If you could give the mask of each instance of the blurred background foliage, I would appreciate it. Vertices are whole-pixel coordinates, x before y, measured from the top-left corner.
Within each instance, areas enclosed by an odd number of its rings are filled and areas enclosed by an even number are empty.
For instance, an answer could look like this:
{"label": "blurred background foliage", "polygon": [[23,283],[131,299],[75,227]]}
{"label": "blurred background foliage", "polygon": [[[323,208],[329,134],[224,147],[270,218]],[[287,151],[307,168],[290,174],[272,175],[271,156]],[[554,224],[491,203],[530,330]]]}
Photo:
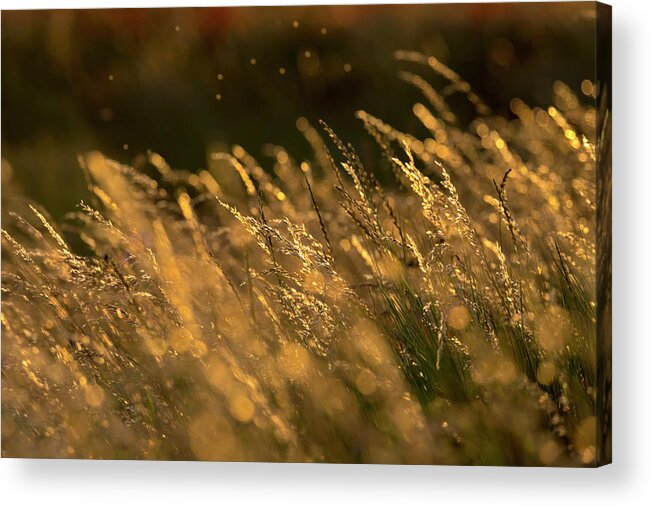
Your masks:
{"label": "blurred background foliage", "polygon": [[437,57],[466,78],[496,113],[509,116],[509,100],[517,95],[532,105],[550,104],[553,82],[560,79],[577,90],[582,80],[594,74],[594,24],[587,1],[549,4],[503,4],[282,7],[24,11],[2,12],[2,125],[3,199],[21,199],[21,194],[40,202],[58,219],[88,194],[76,155],[95,148],[124,163],[150,148],[164,156],[173,167],[194,170],[205,167],[209,153],[237,142],[264,162],[269,143],[283,146],[297,158],[309,157],[309,147],[294,126],[297,118],[325,119],[343,139],[352,142],[371,168],[379,161],[379,151],[352,114],[361,108],[407,132],[419,132],[420,127],[407,106],[419,98],[419,92],[398,78],[393,52],[399,49],[417,50]]}

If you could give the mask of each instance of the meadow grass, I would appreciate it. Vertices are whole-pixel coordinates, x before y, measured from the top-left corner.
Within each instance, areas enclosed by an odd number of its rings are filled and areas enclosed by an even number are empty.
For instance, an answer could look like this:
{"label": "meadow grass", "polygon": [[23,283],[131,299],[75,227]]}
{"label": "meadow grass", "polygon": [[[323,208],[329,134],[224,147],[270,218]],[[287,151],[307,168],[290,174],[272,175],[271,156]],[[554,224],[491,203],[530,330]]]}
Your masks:
{"label": "meadow grass", "polygon": [[[267,146],[268,161],[258,162],[240,146],[210,157],[208,169],[195,173],[172,169],[158,153],[146,153],[127,166],[94,152],[79,157],[91,196],[58,227],[38,205],[11,213],[3,228],[2,323],[2,456],[81,458],[380,463],[593,466],[597,457],[595,296],[595,170],[596,116],[593,96],[579,96],[559,81],[554,86],[554,105],[544,109],[513,99],[510,117],[495,115],[462,78],[433,57],[399,51],[400,78],[422,92],[423,101],[411,107],[425,134],[406,134],[364,110],[355,114],[384,156],[379,167],[365,167],[355,150],[326,125],[300,118],[295,125],[314,151],[311,160],[295,160],[283,147]],[[464,123],[448,104],[459,97],[472,109],[474,121]]]}

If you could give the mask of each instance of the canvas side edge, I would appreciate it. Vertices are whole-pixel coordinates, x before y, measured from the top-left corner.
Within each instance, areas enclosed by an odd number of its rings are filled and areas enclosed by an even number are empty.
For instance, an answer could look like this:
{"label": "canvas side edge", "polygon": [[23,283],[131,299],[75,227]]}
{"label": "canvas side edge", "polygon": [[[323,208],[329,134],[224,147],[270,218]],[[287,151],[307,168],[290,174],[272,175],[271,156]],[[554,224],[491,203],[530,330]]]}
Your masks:
{"label": "canvas side edge", "polygon": [[602,466],[612,462],[612,6],[596,1],[596,80],[599,92],[596,98],[597,117],[596,174],[597,202],[597,216],[596,239],[597,249],[596,264],[597,314],[596,318],[597,360],[597,387],[596,414],[597,426],[595,447],[596,451],[596,466]]}

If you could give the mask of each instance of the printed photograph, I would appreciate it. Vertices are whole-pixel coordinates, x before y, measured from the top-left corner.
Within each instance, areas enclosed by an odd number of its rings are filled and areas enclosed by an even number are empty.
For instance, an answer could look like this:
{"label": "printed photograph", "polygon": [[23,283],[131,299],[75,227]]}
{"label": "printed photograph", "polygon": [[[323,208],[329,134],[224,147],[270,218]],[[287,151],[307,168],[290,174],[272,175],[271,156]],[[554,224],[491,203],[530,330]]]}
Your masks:
{"label": "printed photograph", "polygon": [[23,458],[315,463],[597,467],[611,462],[611,89],[611,7],[594,2],[517,3],[114,9],[6,11],[1,12],[2,458]]}

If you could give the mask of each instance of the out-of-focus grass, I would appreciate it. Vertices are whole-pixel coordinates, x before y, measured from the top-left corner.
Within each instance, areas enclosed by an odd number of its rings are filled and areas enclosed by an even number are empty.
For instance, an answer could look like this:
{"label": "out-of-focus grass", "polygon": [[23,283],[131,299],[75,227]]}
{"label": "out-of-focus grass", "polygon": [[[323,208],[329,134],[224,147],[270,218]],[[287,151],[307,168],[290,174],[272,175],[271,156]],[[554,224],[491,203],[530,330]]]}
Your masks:
{"label": "out-of-focus grass", "polygon": [[[267,147],[268,160],[257,162],[241,145],[212,156],[209,168],[197,174],[171,168],[161,156],[150,151],[127,167],[94,151],[79,159],[93,197],[68,216],[59,229],[37,205],[13,214],[3,233],[3,271],[2,456],[512,465],[594,465],[596,457],[595,379],[595,113],[592,83],[586,82],[579,96],[561,82],[554,84],[555,104],[547,109],[531,108],[518,98],[510,102],[513,118],[493,114],[464,80],[434,58],[411,52],[396,53],[403,79],[423,92],[422,102],[406,106],[428,132],[422,139],[402,132],[363,110],[356,115],[378,146],[384,165],[365,168],[353,148],[325,125],[312,125],[302,117],[295,124],[314,152],[310,159],[298,160],[280,146]],[[476,119],[464,127],[447,104],[450,97],[464,98],[476,112]],[[78,237],[85,249],[75,253],[64,238]],[[385,186],[377,180],[380,171],[393,171],[393,181]],[[428,83],[443,76],[446,85],[437,90]]]}

